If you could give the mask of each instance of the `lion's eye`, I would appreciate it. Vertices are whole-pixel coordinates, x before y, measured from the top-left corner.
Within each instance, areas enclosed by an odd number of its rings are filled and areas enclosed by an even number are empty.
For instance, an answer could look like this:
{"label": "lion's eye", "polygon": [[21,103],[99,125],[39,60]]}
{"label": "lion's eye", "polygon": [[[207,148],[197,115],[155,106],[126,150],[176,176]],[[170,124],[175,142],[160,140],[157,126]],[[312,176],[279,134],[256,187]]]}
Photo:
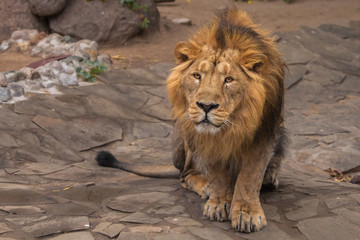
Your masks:
{"label": "lion's eye", "polygon": [[234,79],[231,77],[226,77],[224,81],[225,83],[229,83],[233,81]]}
{"label": "lion's eye", "polygon": [[201,75],[197,73],[194,73],[193,76],[194,78],[200,80],[201,79]]}

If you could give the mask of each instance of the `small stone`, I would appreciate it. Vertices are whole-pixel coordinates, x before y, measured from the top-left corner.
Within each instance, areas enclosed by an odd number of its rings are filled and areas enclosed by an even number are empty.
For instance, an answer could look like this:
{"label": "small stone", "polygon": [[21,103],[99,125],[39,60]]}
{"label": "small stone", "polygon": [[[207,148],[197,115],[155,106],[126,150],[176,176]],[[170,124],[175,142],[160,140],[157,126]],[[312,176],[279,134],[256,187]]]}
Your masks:
{"label": "small stone", "polygon": [[119,234],[126,226],[123,224],[116,224],[109,222],[102,222],[98,224],[93,231],[96,232],[100,233],[109,237],[112,238]]}
{"label": "small stone", "polygon": [[63,72],[64,72],[64,70],[62,65],[60,61],[52,61],[50,62],[45,64],[44,67],[45,68],[50,69],[52,72],[54,76],[54,77],[59,74]]}
{"label": "small stone", "polygon": [[63,86],[73,86],[78,85],[77,77],[75,72],[71,74],[61,73],[57,76],[58,79],[60,84]]}
{"label": "small stone", "polygon": [[73,55],[80,56],[84,56],[88,55],[89,57],[94,59],[97,57],[98,53],[98,46],[97,42],[89,40],[90,39],[84,39],[75,43],[75,52],[77,52],[78,53]]}
{"label": "small stone", "polygon": [[8,84],[7,79],[6,79],[4,74],[0,72],[0,87],[6,87],[7,85]]}
{"label": "small stone", "polygon": [[37,46],[33,48],[32,49],[30,55],[31,56],[33,57],[38,56],[42,53],[43,50],[44,49],[38,46]]}
{"label": "small stone", "polygon": [[42,81],[41,83],[41,87],[47,89],[51,88],[55,86],[57,86],[57,82],[49,80],[50,81]]}
{"label": "small stone", "polygon": [[8,87],[10,90],[12,97],[18,97],[23,96],[25,92],[23,86],[21,84],[15,83],[10,83],[9,82]]}
{"label": "small stone", "polygon": [[66,0],[55,0],[57,1],[49,0],[28,0],[30,9],[32,13],[41,17],[46,17],[54,15],[62,11],[63,9],[66,5]]}
{"label": "small stone", "polygon": [[24,88],[25,92],[32,91],[37,91],[41,90],[42,86],[41,82],[40,81],[30,80],[29,81],[25,81],[24,86]]}
{"label": "small stone", "polygon": [[26,75],[26,78],[31,80],[40,79],[41,77],[39,73],[35,69],[28,67],[24,67],[19,70],[22,72]]}
{"label": "small stone", "polygon": [[102,53],[97,56],[97,60],[98,60],[100,64],[106,64],[107,66],[111,66],[112,64],[111,56],[109,54],[105,53]]}
{"label": "small stone", "polygon": [[45,66],[41,66],[37,68],[36,69],[40,75],[42,79],[47,80],[51,80],[55,79],[55,76],[52,70],[52,69],[49,68]]}
{"label": "small stone", "polygon": [[11,35],[11,40],[20,40],[20,39],[24,41],[29,41],[34,38],[39,34],[38,30],[34,29],[21,29],[23,30],[18,30],[14,31]]}
{"label": "small stone", "polygon": [[28,50],[30,46],[30,41],[23,41],[21,42],[16,44],[16,50],[19,52],[24,52]]}
{"label": "small stone", "polygon": [[350,183],[355,184],[360,184],[360,175],[355,175],[350,181]]}
{"label": "small stone", "polygon": [[5,77],[8,83],[13,82],[14,82],[18,81],[17,77],[17,73],[14,71],[7,71],[9,72],[4,72],[3,74]]}
{"label": "small stone", "polygon": [[3,40],[0,46],[0,52],[4,52],[5,51],[11,46],[12,42],[7,40]]}
{"label": "small stone", "polygon": [[71,62],[70,64],[65,63],[67,62],[61,61],[60,62],[61,66],[64,72],[64,73],[69,74],[71,74],[75,72],[75,68],[73,66],[69,65],[73,63]]}
{"label": "small stone", "polygon": [[137,212],[119,220],[121,222],[139,223],[151,224],[155,224],[163,220],[160,220],[162,219],[156,218],[151,217],[144,213],[138,212]]}
{"label": "small stone", "polygon": [[10,90],[11,89],[0,87],[0,102],[5,102],[11,99],[12,98]]}
{"label": "small stone", "polygon": [[65,42],[72,43],[76,42],[74,38],[68,35],[64,35],[66,36],[63,36],[63,39]]}
{"label": "small stone", "polygon": [[187,25],[191,26],[192,24],[191,20],[187,18],[175,18],[177,19],[172,19],[172,22],[177,24],[186,25]]}

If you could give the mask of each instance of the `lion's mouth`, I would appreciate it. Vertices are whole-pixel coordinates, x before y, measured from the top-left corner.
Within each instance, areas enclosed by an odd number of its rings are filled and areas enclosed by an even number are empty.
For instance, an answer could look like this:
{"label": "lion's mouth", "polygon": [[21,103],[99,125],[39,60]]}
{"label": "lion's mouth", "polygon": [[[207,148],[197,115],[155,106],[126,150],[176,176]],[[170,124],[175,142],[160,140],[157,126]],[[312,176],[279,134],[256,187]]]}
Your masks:
{"label": "lion's mouth", "polygon": [[217,128],[218,128],[222,125],[220,124],[221,125],[217,125],[213,123],[212,123],[206,116],[203,120],[195,124],[197,125],[204,124],[208,124],[213,126]]}

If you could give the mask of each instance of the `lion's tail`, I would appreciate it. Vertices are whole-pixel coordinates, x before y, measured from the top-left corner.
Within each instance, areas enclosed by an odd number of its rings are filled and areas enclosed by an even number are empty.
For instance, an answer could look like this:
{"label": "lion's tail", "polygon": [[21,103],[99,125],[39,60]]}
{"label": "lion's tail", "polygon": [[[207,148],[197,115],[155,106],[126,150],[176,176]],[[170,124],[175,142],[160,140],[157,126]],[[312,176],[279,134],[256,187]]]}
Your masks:
{"label": "lion's tail", "polygon": [[136,165],[132,165],[128,163],[118,161],[110,152],[105,151],[101,151],[96,155],[96,160],[100,166],[107,167],[116,168],[143,176],[157,178],[179,178],[179,170],[174,167],[173,165],[163,166],[148,166]]}

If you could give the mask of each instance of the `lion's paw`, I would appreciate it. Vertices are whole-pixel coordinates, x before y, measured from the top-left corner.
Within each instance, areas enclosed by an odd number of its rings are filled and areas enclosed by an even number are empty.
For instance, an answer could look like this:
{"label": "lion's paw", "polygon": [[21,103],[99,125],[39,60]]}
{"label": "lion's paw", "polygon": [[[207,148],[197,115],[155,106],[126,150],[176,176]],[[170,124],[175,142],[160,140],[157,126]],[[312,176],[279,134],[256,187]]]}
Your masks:
{"label": "lion's paw", "polygon": [[230,201],[219,201],[214,199],[210,199],[205,203],[204,208],[203,215],[209,218],[210,220],[225,221],[229,219],[230,207]]}
{"label": "lion's paw", "polygon": [[278,178],[277,177],[277,172],[273,171],[266,171],[265,175],[263,180],[262,187],[266,189],[274,189],[278,188],[279,182]]}
{"label": "lion's paw", "polygon": [[267,224],[266,218],[260,204],[251,204],[241,203],[238,201],[232,203],[232,207],[231,210],[230,215],[232,226],[236,231],[248,233],[258,231],[265,227]]}

